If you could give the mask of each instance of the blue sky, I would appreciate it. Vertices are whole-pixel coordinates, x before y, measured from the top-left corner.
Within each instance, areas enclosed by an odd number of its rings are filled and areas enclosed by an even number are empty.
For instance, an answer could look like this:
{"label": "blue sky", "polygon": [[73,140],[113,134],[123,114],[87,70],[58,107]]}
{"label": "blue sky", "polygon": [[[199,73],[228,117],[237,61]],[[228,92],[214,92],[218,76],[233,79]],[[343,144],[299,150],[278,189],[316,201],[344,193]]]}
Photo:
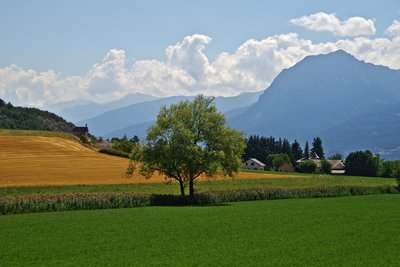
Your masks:
{"label": "blue sky", "polygon": [[[291,1],[283,0],[266,1],[256,0],[238,1],[216,0],[188,1],[181,0],[160,1],[151,0],[145,1],[101,1],[97,0],[73,1],[36,1],[2,0],[0,4],[0,71],[9,75],[32,69],[39,78],[47,79],[41,88],[32,89],[29,84],[9,83],[7,91],[0,88],[0,96],[23,104],[38,105],[48,102],[62,101],[77,98],[93,98],[103,101],[107,99],[120,97],[127,93],[137,91],[163,95],[198,93],[200,90],[185,91],[180,87],[207,87],[205,93],[230,95],[246,91],[245,85],[239,88],[228,88],[235,82],[215,82],[218,86],[209,86],[208,80],[216,79],[214,72],[219,71],[214,62],[226,51],[230,56],[230,62],[244,57],[237,55],[233,58],[238,49],[249,40],[261,41],[271,37],[293,33],[297,35],[297,39],[310,41],[314,44],[323,43],[334,43],[336,47],[344,49],[361,59],[395,68],[400,68],[396,64],[371,56],[373,52],[361,53],[361,48],[352,48],[356,38],[367,38],[374,41],[374,45],[380,44],[377,40],[381,38],[393,41],[396,37],[385,32],[395,20],[400,21],[400,4],[399,0],[369,1],[317,1],[313,0]],[[294,19],[320,13],[335,16],[341,23],[352,17],[360,17],[373,23],[374,33],[363,33],[351,36],[344,32],[337,32],[318,29],[319,24],[312,28],[289,21]],[[130,84],[126,79],[116,81],[112,75],[120,77],[117,72],[124,65],[123,71],[140,73],[145,66],[152,69],[153,80],[165,80],[166,84],[154,82],[153,86],[168,87],[170,91],[152,90],[140,84],[146,82],[135,77]],[[249,87],[249,91],[265,89],[280,69],[274,71],[264,68],[266,75]],[[103,72],[100,83],[86,80],[76,81],[74,77],[86,78],[92,73],[98,73],[92,68],[96,63]],[[56,87],[61,83],[73,84],[79,83],[83,92],[72,92],[63,95],[59,92],[67,87]],[[288,67],[308,54],[314,54],[318,52],[329,52],[329,48],[319,49],[311,48],[291,61],[280,66]],[[177,59],[171,61],[166,54],[166,48],[180,43]],[[52,96],[40,101],[33,96],[36,91]],[[197,35],[210,37],[209,41],[198,36],[187,41],[186,46],[183,38]],[[187,67],[182,60],[182,50],[185,46],[186,64],[195,63]],[[43,77],[39,73],[53,71],[53,77]],[[102,67],[105,58],[114,63]],[[154,60],[164,65],[158,67],[150,64]],[[242,80],[251,82],[255,78],[245,76]],[[249,69],[259,72],[264,70],[255,68],[256,64]],[[341,40],[348,40],[346,45],[337,44]],[[291,40],[291,46],[299,45],[296,40]],[[19,68],[4,70],[13,64]],[[141,68],[133,64],[141,60]],[[197,66],[201,69],[201,73],[192,69]],[[229,64],[220,60],[217,65]],[[82,84],[94,82],[92,87]],[[207,72],[208,63],[213,69]],[[197,85],[200,75],[203,80]],[[98,92],[107,91],[109,95]],[[213,77],[205,73],[213,73]],[[266,67],[258,64],[259,68]],[[108,67],[112,68],[111,75]],[[393,42],[387,45],[394,46]],[[18,94],[17,87],[21,88]]]}

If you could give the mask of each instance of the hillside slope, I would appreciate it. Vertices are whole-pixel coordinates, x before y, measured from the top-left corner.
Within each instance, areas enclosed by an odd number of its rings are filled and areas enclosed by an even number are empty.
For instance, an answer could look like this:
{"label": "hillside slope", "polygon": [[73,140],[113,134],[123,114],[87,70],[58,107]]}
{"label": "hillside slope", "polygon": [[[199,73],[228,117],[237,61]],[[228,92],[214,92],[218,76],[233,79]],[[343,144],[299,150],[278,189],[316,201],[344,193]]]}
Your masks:
{"label": "hillside slope", "polygon": [[15,107],[10,103],[6,104],[3,100],[0,99],[0,129],[9,129],[32,130],[52,131],[63,132],[68,132],[74,128],[74,124],[68,122],[62,118],[53,113],[34,108],[19,107]]}
{"label": "hillside slope", "polygon": [[124,175],[128,162],[126,159],[106,155],[99,153],[84,146],[75,140],[57,137],[29,136],[0,136],[0,186],[28,186],[35,185],[84,184],[123,183],[132,182],[132,180],[127,180]]}
{"label": "hillside slope", "polygon": [[[327,146],[335,149],[330,153],[341,152],[346,154],[355,150],[362,150],[367,148],[381,155],[381,157],[388,160],[393,159],[400,159],[400,104],[393,105],[386,105],[377,107],[370,112],[353,118],[331,129],[326,130],[318,135],[324,136],[324,141]],[[348,142],[349,136],[352,141]]]}

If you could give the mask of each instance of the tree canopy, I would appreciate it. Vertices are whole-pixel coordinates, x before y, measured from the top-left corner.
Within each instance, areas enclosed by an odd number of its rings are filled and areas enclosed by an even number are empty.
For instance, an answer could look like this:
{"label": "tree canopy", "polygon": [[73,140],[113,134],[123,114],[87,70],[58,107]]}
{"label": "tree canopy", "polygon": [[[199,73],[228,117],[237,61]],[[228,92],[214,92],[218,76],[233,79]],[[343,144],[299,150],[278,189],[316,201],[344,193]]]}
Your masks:
{"label": "tree canopy", "polygon": [[279,167],[285,163],[291,164],[291,160],[288,154],[286,153],[280,153],[278,154],[271,154],[267,156],[266,163],[267,167],[272,169],[274,170],[278,170]]}
{"label": "tree canopy", "polygon": [[347,175],[362,176],[369,176],[373,177],[377,176],[380,163],[380,159],[379,156],[372,154],[372,152],[368,150],[364,151],[360,151],[352,152],[347,156],[345,163],[345,172]]}
{"label": "tree canopy", "polygon": [[166,107],[162,107],[155,123],[148,130],[146,139],[143,145],[136,143],[131,154],[131,164],[126,173],[131,174],[139,168],[140,173],[146,177],[150,177],[153,172],[157,171],[166,176],[179,182],[181,194],[185,196],[185,188],[189,183],[189,194],[194,195],[194,180],[203,174],[210,177],[220,172],[230,176],[237,172],[242,164],[241,157],[245,147],[245,141],[243,133],[226,126],[225,117],[217,111],[213,98],[209,98],[199,95],[191,102],[185,101]]}

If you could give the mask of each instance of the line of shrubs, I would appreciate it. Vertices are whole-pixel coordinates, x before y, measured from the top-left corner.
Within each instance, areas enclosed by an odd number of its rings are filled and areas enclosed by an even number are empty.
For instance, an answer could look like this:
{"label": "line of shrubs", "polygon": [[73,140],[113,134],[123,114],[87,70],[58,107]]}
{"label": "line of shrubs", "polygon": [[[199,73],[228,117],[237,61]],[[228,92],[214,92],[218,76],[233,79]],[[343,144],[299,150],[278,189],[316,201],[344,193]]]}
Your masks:
{"label": "line of shrubs", "polygon": [[170,206],[193,205],[212,205],[230,202],[261,200],[299,198],[334,197],[343,196],[378,194],[399,193],[398,188],[391,186],[379,186],[371,187],[349,186],[337,186],[333,187],[307,188],[269,188],[226,190],[221,190],[198,193],[193,196],[168,195],[124,193],[82,193],[76,194],[42,195],[0,197],[0,215],[35,212],[65,211],[78,210],[109,209],[118,208],[126,208],[150,206]]}
{"label": "line of shrubs", "polygon": [[129,153],[128,153],[118,150],[111,148],[101,148],[98,152],[110,155],[122,157],[127,158],[129,158]]}

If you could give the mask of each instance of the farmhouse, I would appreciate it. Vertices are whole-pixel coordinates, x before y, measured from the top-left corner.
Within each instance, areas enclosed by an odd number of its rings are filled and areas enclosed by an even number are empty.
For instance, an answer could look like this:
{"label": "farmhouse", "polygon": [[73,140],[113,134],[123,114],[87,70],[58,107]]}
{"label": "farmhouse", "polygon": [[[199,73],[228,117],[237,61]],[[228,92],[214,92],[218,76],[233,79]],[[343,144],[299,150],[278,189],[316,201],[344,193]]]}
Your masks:
{"label": "farmhouse", "polygon": [[331,173],[334,174],[344,174],[345,172],[345,166],[343,161],[341,160],[328,160],[331,164],[332,165],[331,169]]}
{"label": "farmhouse", "polygon": [[[345,172],[345,166],[343,160],[327,160],[331,165],[331,174],[344,174]],[[322,159],[315,153],[313,153],[308,159],[304,158],[300,159],[296,161],[297,164],[303,162],[301,161],[309,160],[313,161],[317,166],[317,167],[321,167],[321,161]]]}
{"label": "farmhouse", "polygon": [[258,160],[254,158],[251,158],[249,159],[243,163],[243,169],[260,170],[264,170],[264,169],[266,165]]}
{"label": "farmhouse", "polygon": [[74,134],[74,135],[79,137],[83,135],[86,136],[88,136],[89,131],[86,123],[85,127],[76,127],[72,129],[71,133]]}

